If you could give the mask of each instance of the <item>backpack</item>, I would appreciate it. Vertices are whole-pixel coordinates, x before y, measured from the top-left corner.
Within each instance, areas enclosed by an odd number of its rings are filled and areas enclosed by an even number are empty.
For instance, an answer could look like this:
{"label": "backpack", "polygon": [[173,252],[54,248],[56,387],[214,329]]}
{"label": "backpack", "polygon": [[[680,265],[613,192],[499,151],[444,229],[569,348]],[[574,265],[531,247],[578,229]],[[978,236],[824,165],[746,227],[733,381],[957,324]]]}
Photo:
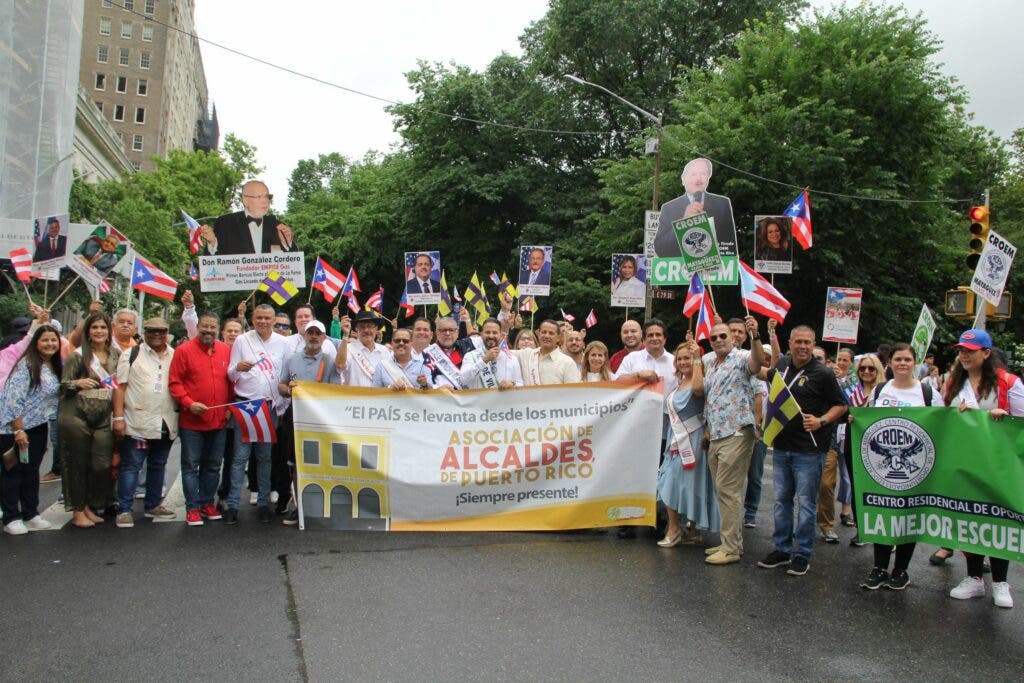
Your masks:
{"label": "backpack", "polygon": [[[931,406],[933,399],[933,389],[930,385],[920,382],[919,385],[920,385],[925,406]],[[892,380],[887,380],[883,383],[875,387],[872,394],[873,402],[877,402],[879,396],[881,392]]]}

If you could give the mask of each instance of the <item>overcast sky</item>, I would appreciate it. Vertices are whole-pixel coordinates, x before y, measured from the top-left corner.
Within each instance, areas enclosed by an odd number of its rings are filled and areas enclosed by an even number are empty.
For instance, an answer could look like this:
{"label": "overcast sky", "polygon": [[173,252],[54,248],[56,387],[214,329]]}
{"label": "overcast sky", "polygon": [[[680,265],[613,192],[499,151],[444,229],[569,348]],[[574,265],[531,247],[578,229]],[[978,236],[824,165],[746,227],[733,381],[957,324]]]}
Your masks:
{"label": "overcast sky", "polygon": [[[380,0],[363,4],[330,0],[197,0],[196,25],[200,37],[325,80],[390,100],[412,101],[403,73],[415,68],[417,60],[451,62],[481,69],[502,51],[519,54],[518,37],[529,23],[545,15],[547,0]],[[274,205],[283,210],[289,177],[298,160],[336,151],[357,160],[370,150],[387,151],[398,141],[384,103],[288,74],[203,43],[202,50],[210,95],[217,107],[222,135],[232,132],[258,147],[258,162],[267,168],[264,177],[278,198]],[[1024,44],[1019,35],[1024,22],[1024,2],[1017,0],[906,0],[903,4],[913,12],[922,11],[945,47],[938,57],[946,72],[957,77],[969,92],[976,122],[1004,137],[1022,124],[1020,112],[1024,89]]]}

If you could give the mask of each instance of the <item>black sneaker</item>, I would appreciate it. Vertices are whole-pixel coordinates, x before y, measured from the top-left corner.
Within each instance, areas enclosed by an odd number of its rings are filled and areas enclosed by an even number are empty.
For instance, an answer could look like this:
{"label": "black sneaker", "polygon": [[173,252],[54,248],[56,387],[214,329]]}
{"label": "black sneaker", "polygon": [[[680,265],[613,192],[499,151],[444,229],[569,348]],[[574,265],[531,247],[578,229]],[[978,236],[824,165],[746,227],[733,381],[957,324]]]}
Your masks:
{"label": "black sneaker", "polygon": [[258,509],[258,518],[261,523],[270,523],[273,519],[274,515],[270,507],[268,506],[260,506]]}
{"label": "black sneaker", "polygon": [[794,576],[801,576],[807,573],[809,566],[809,559],[802,556],[794,556],[790,563],[790,567],[787,571],[787,574]]}
{"label": "black sneaker", "polygon": [[778,551],[774,551],[757,563],[759,567],[766,568],[773,568],[784,565],[789,565],[791,562],[791,557],[789,554]]}
{"label": "black sneaker", "polygon": [[222,519],[223,523],[229,525],[233,525],[237,524],[238,520],[238,509],[228,508],[222,514]]}
{"label": "black sneaker", "polygon": [[888,582],[889,576],[887,571],[878,567],[873,567],[869,575],[860,585],[863,588],[870,590],[877,590]]}
{"label": "black sneaker", "polygon": [[909,574],[904,570],[894,569],[889,579],[885,584],[885,587],[892,590],[904,590],[909,584]]}
{"label": "black sneaker", "polygon": [[861,541],[858,534],[851,538],[850,542],[850,546],[857,547],[862,547],[866,545],[866,542]]}
{"label": "black sneaker", "polygon": [[284,518],[282,521],[284,525],[288,525],[290,526],[297,525],[299,521],[299,518],[297,510],[292,510],[289,512],[285,513]]}

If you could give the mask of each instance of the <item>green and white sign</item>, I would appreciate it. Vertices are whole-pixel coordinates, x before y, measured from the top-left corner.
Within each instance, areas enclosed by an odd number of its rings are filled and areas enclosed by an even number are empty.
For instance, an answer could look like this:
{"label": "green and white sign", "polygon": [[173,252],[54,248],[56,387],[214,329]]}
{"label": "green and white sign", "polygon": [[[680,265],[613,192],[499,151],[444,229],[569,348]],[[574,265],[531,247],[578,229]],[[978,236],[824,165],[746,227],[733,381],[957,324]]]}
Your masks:
{"label": "green and white sign", "polygon": [[914,350],[916,359],[919,363],[923,362],[931,343],[936,327],[936,323],[927,305],[923,304],[910,344]]}
{"label": "green and white sign", "polygon": [[715,232],[707,213],[702,212],[693,216],[681,218],[672,222],[672,226],[679,244],[682,258],[686,269],[689,273],[700,272],[720,268],[722,264]]}
{"label": "green and white sign", "polygon": [[918,542],[1022,562],[1024,558],[1024,419],[1009,417],[997,422],[984,410],[959,411],[955,408],[853,408],[851,429],[858,532],[862,540],[890,545]]}
{"label": "green and white sign", "polygon": [[[650,260],[651,266],[649,277],[650,284],[662,286],[688,286],[692,275],[687,271],[683,257],[656,257]],[[722,255],[722,267],[701,274],[702,281],[706,284],[719,285],[737,285],[739,281],[738,256],[732,255]]]}

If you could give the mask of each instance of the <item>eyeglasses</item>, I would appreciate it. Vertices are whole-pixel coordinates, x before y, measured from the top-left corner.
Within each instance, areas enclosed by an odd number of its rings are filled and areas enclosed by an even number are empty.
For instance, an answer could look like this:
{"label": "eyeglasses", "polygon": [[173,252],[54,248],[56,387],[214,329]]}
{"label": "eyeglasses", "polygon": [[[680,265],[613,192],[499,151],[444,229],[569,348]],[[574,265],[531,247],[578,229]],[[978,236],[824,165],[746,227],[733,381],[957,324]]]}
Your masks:
{"label": "eyeglasses", "polygon": [[442,328],[437,330],[438,335],[439,334],[453,334],[457,332],[457,330],[456,329],[448,328]]}
{"label": "eyeglasses", "polygon": [[405,339],[392,339],[392,344],[411,344],[411,340]]}
{"label": "eyeglasses", "polygon": [[876,368],[875,368],[871,366],[864,366],[858,368],[858,372],[868,372],[875,373],[877,372]]}
{"label": "eyeglasses", "polygon": [[709,338],[713,341],[716,340],[724,340],[728,338],[729,338],[730,334],[728,333],[722,333],[717,335],[713,335]]}
{"label": "eyeglasses", "polygon": [[247,194],[242,197],[253,199],[266,199],[269,201],[273,201],[274,194],[249,195]]}
{"label": "eyeglasses", "polygon": [[290,324],[282,323],[276,323],[272,326],[276,329],[290,329],[291,325]]}

